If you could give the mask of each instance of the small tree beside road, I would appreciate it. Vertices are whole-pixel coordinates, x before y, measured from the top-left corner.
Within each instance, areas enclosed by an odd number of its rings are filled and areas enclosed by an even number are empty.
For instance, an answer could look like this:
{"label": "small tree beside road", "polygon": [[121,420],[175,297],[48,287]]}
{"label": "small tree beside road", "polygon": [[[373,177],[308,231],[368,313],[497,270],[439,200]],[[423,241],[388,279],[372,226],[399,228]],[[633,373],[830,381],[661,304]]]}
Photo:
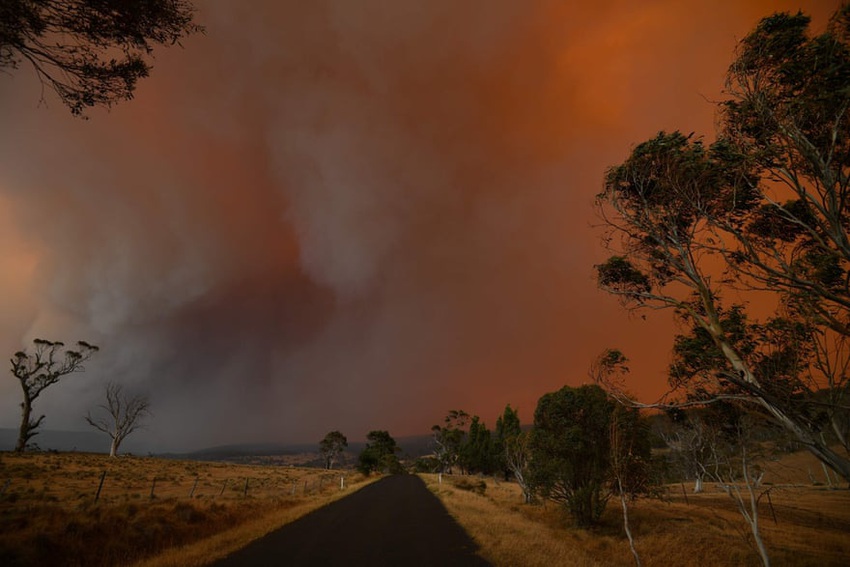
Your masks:
{"label": "small tree beside road", "polygon": [[330,470],[344,451],[348,446],[347,438],[338,429],[330,432],[324,437],[320,443],[320,453],[324,462],[326,469]]}
{"label": "small tree beside road", "polygon": [[381,430],[368,432],[366,446],[359,456],[357,470],[366,476],[374,472],[394,474],[404,473],[404,469],[396,455],[401,449],[387,431]]}
{"label": "small tree beside road", "polygon": [[597,521],[603,512],[610,494],[607,484],[610,468],[610,421],[613,405],[603,389],[595,385],[586,385],[578,388],[564,387],[556,392],[545,394],[539,401],[535,413],[531,440],[530,483],[534,491],[546,498],[563,505],[580,527],[588,527]]}

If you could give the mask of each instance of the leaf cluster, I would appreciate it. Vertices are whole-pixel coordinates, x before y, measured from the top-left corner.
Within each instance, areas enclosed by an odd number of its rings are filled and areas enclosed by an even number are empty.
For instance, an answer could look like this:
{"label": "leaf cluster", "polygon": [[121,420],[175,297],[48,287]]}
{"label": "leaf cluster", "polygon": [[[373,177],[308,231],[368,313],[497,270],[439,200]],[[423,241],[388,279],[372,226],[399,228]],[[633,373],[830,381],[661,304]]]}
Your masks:
{"label": "leaf cluster", "polygon": [[204,31],[202,27],[194,22],[194,7],[186,0],[4,0],[0,5],[0,68],[17,69],[22,60],[32,65],[42,83],[53,89],[74,115],[83,115],[86,109],[99,105],[108,107],[118,101],[131,99],[139,79],[147,77],[151,69],[150,57],[155,45],[171,45],[190,35]]}

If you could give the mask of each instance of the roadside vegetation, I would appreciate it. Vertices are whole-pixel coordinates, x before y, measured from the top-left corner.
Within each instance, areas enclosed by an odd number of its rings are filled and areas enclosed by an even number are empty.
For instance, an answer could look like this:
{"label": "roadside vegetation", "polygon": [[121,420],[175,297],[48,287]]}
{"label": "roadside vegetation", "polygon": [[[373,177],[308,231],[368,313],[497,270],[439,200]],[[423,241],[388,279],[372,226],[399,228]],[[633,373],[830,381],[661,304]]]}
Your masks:
{"label": "roadside vegetation", "polygon": [[[562,506],[543,501],[536,505],[523,504],[522,490],[516,483],[490,478],[475,480],[485,485],[484,489],[471,490],[469,477],[445,475],[421,474],[429,487],[480,547],[479,554],[495,565],[550,566],[626,566],[635,564],[623,526],[620,507],[609,505],[591,530],[579,528]],[[643,566],[760,565],[760,557],[736,507],[722,487],[707,482],[702,493],[692,494],[690,485],[668,484],[658,498],[636,500],[630,506],[631,526]],[[760,504],[763,515],[762,535],[776,564],[800,566],[846,566],[850,553],[850,491],[831,489],[824,484],[818,461],[804,450],[770,463],[764,477],[765,484],[772,487],[770,503],[766,498]],[[821,479],[812,484],[813,475]]]}

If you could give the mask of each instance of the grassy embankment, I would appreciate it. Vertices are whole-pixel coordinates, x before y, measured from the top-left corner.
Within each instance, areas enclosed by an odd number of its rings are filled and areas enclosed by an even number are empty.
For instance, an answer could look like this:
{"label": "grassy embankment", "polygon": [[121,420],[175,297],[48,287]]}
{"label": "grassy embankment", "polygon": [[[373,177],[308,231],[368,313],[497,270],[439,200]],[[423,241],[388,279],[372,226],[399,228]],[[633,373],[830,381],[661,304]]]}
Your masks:
{"label": "grassy embankment", "polygon": [[[151,567],[204,565],[279,527],[366,484],[368,480],[350,471],[345,472],[346,490],[340,490],[340,472],[277,466],[258,466],[131,457],[110,458],[105,456],[73,453],[20,455],[0,453],[0,565],[56,565],[60,557],[62,565],[98,566],[139,564]],[[97,503],[95,499],[104,470],[106,473]]]}
{"label": "grassy embankment", "polygon": [[[444,476],[442,484],[438,484],[436,475],[422,475],[429,487],[480,546],[480,554],[497,566],[628,566],[634,564],[623,529],[621,508],[618,501],[610,500],[600,526],[590,531],[574,528],[567,516],[552,503],[536,506],[523,505],[519,488],[514,484],[486,479],[487,487],[483,496],[464,488],[465,479]],[[772,464],[765,477],[763,488],[772,488],[769,501],[762,497],[760,509],[761,530],[773,562],[778,565],[813,566],[850,566],[850,491],[812,485],[810,473],[820,473],[820,466],[808,453],[796,453]],[[683,494],[681,485],[670,486],[665,500],[639,500],[630,506],[631,528],[644,566],[663,566],[760,565],[759,556],[750,542],[748,527],[728,496],[710,482],[703,494]]]}

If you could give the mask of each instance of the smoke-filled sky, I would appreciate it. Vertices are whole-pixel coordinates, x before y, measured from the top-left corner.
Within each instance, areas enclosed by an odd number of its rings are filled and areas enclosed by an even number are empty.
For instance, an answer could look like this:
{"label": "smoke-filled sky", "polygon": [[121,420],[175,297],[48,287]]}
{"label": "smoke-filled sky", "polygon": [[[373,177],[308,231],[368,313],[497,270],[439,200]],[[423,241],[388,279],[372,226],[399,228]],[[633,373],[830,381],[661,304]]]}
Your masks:
{"label": "smoke-filled sky", "polygon": [[[454,407],[479,415],[490,425],[508,402],[529,422],[538,398],[548,391],[585,382],[590,361],[606,347],[620,347],[631,360],[631,388],[647,399],[663,393],[673,329],[668,312],[631,316],[595,287],[592,266],[604,258],[592,205],[606,168],[625,159],[631,147],[662,129],[711,134],[725,74],[737,41],[771,11],[802,9],[814,16],[815,29],[822,29],[837,1],[672,0],[565,2],[559,0],[251,1],[199,1],[198,20],[208,31],[173,48],[157,50],[152,76],[140,83],[135,99],[80,121],[42,88],[28,67],[0,76],[0,352],[13,353],[37,338],[94,342],[103,350],[79,373],[44,391],[34,407],[49,429],[87,429],[81,416],[100,403],[107,380],[150,396],[155,418],[135,438],[157,452],[236,442],[314,442],[334,428],[356,441],[375,428],[397,436],[424,433]],[[0,384],[0,427],[18,427],[20,386],[9,374]]]}

